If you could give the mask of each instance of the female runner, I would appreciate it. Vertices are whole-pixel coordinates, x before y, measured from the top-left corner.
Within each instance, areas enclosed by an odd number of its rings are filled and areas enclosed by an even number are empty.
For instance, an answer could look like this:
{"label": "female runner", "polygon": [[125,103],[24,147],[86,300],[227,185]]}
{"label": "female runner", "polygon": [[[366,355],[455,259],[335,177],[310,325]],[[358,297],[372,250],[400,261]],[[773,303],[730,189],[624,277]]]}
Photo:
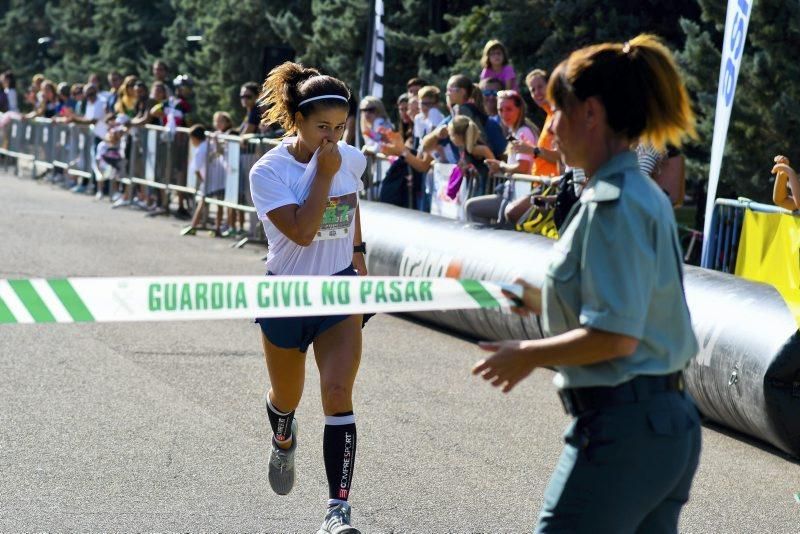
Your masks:
{"label": "female runner", "polygon": [[[268,275],[300,275],[349,276],[366,275],[365,250],[361,237],[358,197],[367,160],[359,151],[341,141],[348,115],[350,91],[342,81],[295,63],[286,62],[270,72],[262,87],[260,100],[266,110],[263,122],[280,123],[290,135],[256,162],[250,172],[251,194],[269,243],[267,265]],[[294,457],[298,441],[297,424],[294,414],[303,393],[306,351],[312,343],[320,378],[322,403],[326,421],[323,440],[323,455],[329,490],[326,514],[319,534],[358,534],[350,524],[351,509],[348,503],[357,443],[351,392],[361,358],[363,315],[259,319],[271,386],[265,403],[273,434],[268,481],[275,492],[283,496],[291,491],[295,478]]]}

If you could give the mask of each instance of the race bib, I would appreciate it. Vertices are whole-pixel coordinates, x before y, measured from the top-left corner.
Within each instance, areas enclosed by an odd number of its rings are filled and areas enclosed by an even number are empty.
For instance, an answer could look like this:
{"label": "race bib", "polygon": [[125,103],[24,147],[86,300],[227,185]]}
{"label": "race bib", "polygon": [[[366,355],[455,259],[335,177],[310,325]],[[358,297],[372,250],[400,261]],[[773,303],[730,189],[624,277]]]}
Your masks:
{"label": "race bib", "polygon": [[319,241],[349,237],[351,224],[355,216],[357,204],[357,195],[355,192],[346,195],[335,197],[330,197],[324,212],[321,225],[314,240]]}

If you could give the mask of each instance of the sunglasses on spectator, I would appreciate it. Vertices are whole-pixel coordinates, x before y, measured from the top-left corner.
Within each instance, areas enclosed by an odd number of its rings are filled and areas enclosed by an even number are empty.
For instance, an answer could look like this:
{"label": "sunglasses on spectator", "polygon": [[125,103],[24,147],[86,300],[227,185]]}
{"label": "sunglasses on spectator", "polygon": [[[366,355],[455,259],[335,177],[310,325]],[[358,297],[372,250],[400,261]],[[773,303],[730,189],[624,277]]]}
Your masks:
{"label": "sunglasses on spectator", "polygon": [[483,96],[488,97],[494,97],[498,95],[498,91],[496,90],[482,90],[482,92]]}
{"label": "sunglasses on spectator", "polygon": [[447,87],[446,90],[449,93],[453,93],[459,90],[460,89],[459,87],[451,86],[449,87]]}
{"label": "sunglasses on spectator", "polygon": [[359,111],[366,113],[374,113],[376,112],[376,108],[364,108]]}

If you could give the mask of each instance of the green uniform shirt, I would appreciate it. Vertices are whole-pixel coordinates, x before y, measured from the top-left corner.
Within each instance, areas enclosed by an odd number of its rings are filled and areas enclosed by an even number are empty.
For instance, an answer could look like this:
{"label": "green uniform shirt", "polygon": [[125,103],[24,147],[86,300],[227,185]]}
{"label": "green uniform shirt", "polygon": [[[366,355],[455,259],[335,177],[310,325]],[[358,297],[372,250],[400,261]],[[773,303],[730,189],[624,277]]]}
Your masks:
{"label": "green uniform shirt", "polygon": [[639,375],[664,375],[683,369],[698,350],[682,285],[682,260],[673,210],[667,197],[652,180],[642,175],[635,152],[625,152],[614,157],[598,170],[590,180],[554,248],[543,286],[543,325],[546,335],[553,336],[581,327],[622,334],[640,340],[633,355],[590,365],[557,367],[558,374],[554,380],[558,387],[614,386]]}

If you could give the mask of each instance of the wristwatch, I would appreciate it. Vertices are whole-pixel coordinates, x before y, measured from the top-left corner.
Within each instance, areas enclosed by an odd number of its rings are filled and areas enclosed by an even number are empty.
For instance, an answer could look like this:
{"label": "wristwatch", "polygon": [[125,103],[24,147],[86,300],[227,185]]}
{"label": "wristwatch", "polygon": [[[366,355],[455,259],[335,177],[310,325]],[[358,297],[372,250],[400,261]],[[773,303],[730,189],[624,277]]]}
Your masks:
{"label": "wristwatch", "polygon": [[367,251],[366,246],[366,242],[362,242],[362,243],[358,245],[354,245],[353,249],[354,253],[359,253],[366,254]]}

